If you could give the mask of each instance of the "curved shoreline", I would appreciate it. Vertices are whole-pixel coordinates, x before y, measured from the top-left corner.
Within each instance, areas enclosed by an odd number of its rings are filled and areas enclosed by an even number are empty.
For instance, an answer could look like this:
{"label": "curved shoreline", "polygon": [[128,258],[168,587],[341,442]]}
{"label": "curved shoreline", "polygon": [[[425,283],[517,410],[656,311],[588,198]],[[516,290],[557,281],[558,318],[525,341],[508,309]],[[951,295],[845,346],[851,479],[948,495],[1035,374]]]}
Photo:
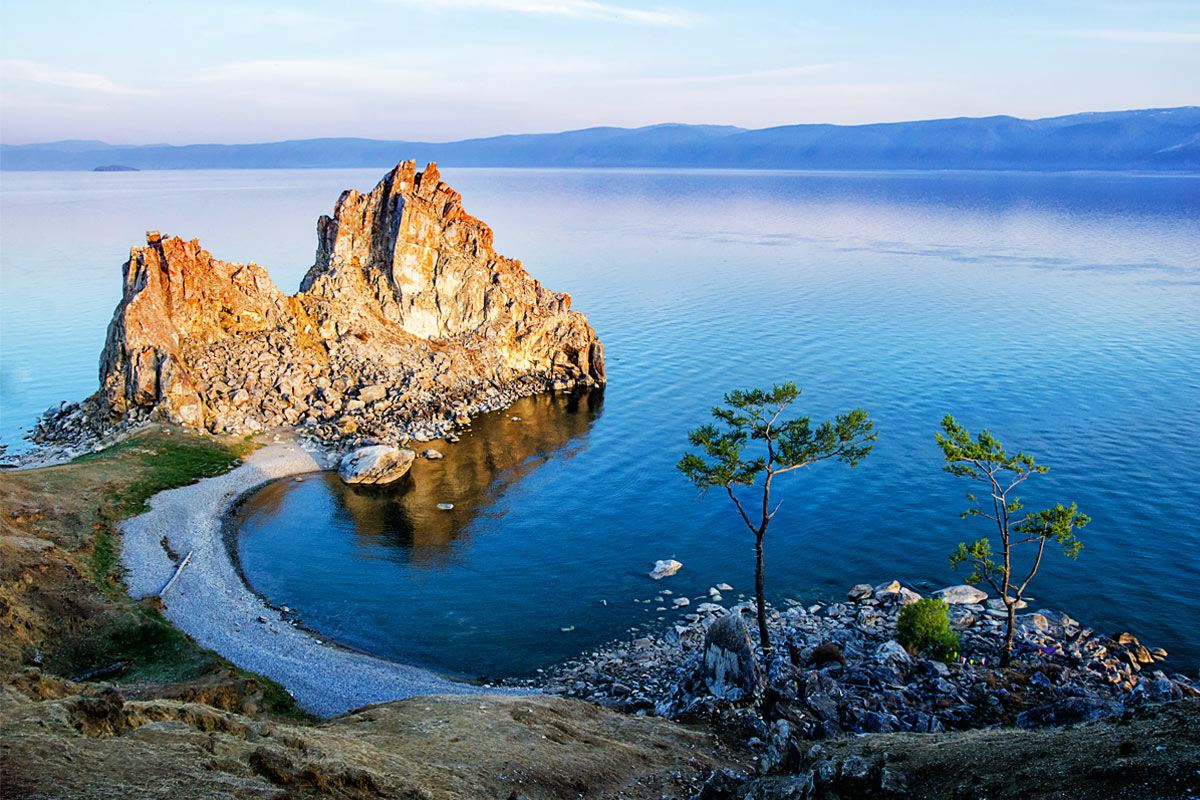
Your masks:
{"label": "curved shoreline", "polygon": [[225,540],[225,518],[243,497],[271,480],[324,469],[324,453],[306,451],[294,436],[266,445],[245,458],[244,463],[228,473],[155,495],[149,502],[151,511],[123,522],[121,557],[126,570],[125,581],[130,595],[136,599],[157,595],[174,575],[177,566],[168,555],[163,540],[176,554],[192,553],[190,561],[162,598],[164,616],[198,643],[245,669],[267,676],[284,686],[302,709],[326,718],[369,704],[428,694],[478,694],[514,693],[501,688],[476,686],[420,668],[344,648],[293,625],[247,586],[234,563]]}

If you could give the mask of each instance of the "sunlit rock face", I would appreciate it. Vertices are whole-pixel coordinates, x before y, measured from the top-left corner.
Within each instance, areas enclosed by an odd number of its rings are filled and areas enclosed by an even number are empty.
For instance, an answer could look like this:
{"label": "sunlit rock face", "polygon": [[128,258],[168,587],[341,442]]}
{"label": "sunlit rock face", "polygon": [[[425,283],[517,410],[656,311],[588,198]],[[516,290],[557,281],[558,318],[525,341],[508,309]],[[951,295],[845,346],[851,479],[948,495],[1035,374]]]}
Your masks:
{"label": "sunlit rock face", "polygon": [[111,320],[100,364],[101,394],[109,410],[117,416],[135,408],[150,409],[161,407],[166,418],[194,426],[204,425],[207,415],[206,402],[186,354],[189,350],[223,340],[276,332],[294,336],[296,327],[305,317],[301,303],[278,290],[264,269],[254,264],[228,263],[215,259],[195,241],[161,237],[150,231],[147,246],[132,248],[129,261],[124,265],[124,295]]}
{"label": "sunlit rock face", "polygon": [[463,211],[460,195],[440,180],[435,164],[417,174],[414,162],[404,162],[391,171],[368,195],[350,191],[342,194],[332,216],[319,219],[317,260],[300,285],[325,335],[332,335],[338,327],[394,327],[421,339],[459,343],[490,376],[502,380],[517,372],[548,371],[567,379],[604,382],[602,348],[583,314],[570,310],[571,296],[549,291],[523,269],[521,262],[496,254],[491,228]]}
{"label": "sunlit rock face", "polygon": [[224,433],[286,424],[308,426],[320,437],[357,441],[434,437],[474,413],[500,407],[522,395],[605,383],[603,348],[583,314],[570,310],[570,296],[547,290],[515,261],[494,253],[490,228],[462,211],[460,196],[439,179],[435,165],[418,174],[412,161],[392,169],[371,193],[344,192],[332,216],[319,219],[317,255],[296,296],[282,294],[259,265],[218,261],[193,241],[148,234],[146,246],[133,248],[124,269],[124,293],[110,326],[100,365],[100,404],[113,418],[146,415]]}

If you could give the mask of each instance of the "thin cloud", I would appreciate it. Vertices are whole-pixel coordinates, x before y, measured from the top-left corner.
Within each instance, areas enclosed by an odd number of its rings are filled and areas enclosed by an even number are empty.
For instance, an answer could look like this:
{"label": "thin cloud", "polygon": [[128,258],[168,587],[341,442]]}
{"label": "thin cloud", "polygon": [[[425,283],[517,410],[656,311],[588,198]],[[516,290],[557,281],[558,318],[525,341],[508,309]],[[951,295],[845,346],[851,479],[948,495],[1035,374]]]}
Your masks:
{"label": "thin cloud", "polygon": [[476,8],[499,11],[536,14],[580,19],[630,22],[663,26],[681,26],[690,24],[692,17],[689,13],[676,9],[647,10],[620,6],[588,0],[441,0],[431,3],[426,0],[378,0],[397,4],[420,5],[435,11],[449,7]]}
{"label": "thin cloud", "polygon": [[833,64],[825,63],[747,72],[712,75],[634,78],[623,80],[615,80],[610,82],[646,85],[667,85],[710,84],[751,80],[766,80],[790,77],[825,71],[832,68]]}
{"label": "thin cloud", "polygon": [[123,95],[161,95],[162,91],[123,86],[115,83],[104,75],[55,69],[31,61],[15,59],[0,60],[0,69],[8,80],[18,80],[45,85],[99,93]]}
{"label": "thin cloud", "polygon": [[1144,31],[1099,30],[1101,31],[1068,31],[1066,35],[1074,38],[1095,39],[1150,44],[1200,44],[1200,33],[1178,32]]}

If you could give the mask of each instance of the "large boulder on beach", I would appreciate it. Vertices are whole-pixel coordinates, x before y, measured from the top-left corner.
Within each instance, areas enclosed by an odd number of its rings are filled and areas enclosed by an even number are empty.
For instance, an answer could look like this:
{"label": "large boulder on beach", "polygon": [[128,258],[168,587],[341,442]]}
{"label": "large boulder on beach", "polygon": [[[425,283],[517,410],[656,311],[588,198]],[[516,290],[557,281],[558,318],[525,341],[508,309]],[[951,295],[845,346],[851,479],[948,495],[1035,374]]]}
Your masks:
{"label": "large boulder on beach", "polygon": [[395,481],[407,474],[415,458],[414,451],[379,445],[359,449],[345,455],[340,462],[338,473],[341,480],[348,484],[365,484],[374,485],[387,484]]}
{"label": "large boulder on beach", "polygon": [[706,630],[702,674],[703,681],[713,696],[733,701],[738,701],[755,696],[760,689],[761,678],[755,659],[749,632],[740,614],[726,614],[716,619]]}

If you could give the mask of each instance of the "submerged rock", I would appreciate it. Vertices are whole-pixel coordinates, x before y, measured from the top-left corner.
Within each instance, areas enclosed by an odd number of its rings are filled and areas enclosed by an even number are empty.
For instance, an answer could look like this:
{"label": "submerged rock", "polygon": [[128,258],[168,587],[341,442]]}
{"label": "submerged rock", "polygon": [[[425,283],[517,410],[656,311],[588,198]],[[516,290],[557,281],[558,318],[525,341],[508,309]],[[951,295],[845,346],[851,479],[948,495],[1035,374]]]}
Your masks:
{"label": "submerged rock", "polygon": [[415,453],[410,450],[405,450],[380,445],[358,449],[344,456],[339,466],[338,474],[342,481],[348,484],[370,484],[379,485],[393,482],[406,475],[415,459]]}

